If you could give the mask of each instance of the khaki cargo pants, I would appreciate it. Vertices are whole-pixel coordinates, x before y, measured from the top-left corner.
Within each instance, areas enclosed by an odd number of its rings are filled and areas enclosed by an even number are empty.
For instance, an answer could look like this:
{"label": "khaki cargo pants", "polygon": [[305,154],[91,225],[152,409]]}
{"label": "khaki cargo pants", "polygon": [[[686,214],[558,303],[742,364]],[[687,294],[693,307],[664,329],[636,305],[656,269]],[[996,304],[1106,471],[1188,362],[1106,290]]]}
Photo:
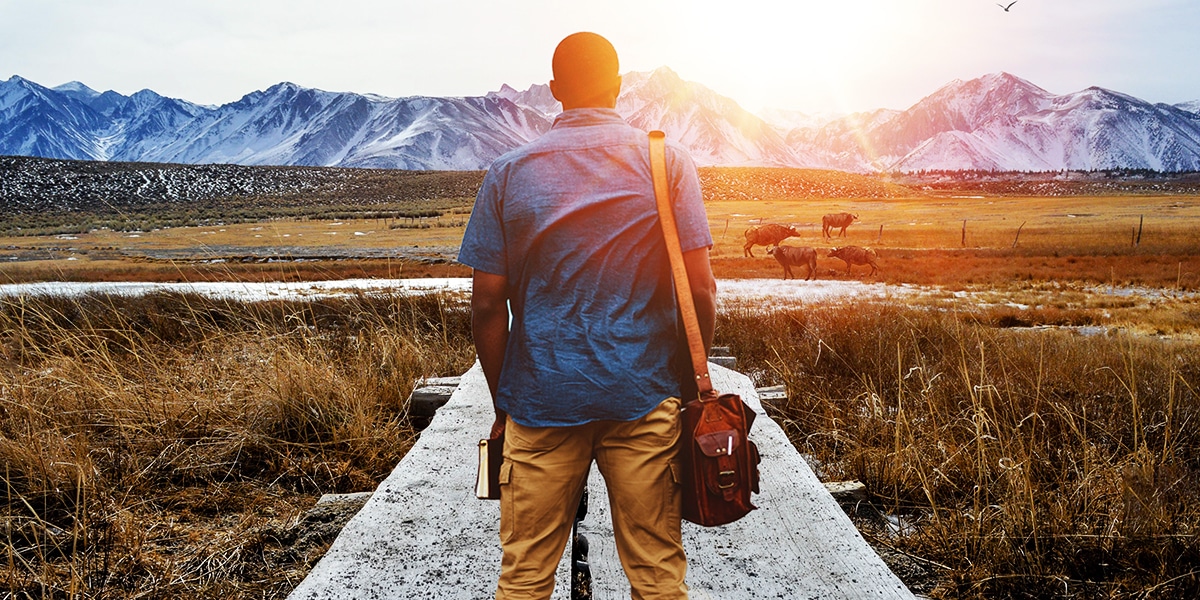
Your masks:
{"label": "khaki cargo pants", "polygon": [[595,461],[607,484],[616,548],[636,600],[687,599],[686,560],[681,541],[680,489],[675,447],[678,438],[680,401],[670,397],[641,419],[628,422],[600,421],[572,427],[526,428],[508,419],[501,477],[501,513],[500,536],[503,549],[502,569],[496,600],[550,599],[555,582],[555,571],[567,543],[591,462]]}

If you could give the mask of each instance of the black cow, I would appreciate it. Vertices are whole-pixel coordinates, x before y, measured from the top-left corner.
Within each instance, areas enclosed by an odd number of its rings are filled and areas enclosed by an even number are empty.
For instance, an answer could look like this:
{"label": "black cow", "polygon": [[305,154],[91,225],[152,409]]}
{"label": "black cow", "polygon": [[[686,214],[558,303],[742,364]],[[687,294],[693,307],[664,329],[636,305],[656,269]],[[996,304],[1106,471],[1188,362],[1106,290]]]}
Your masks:
{"label": "black cow", "polygon": [[754,257],[751,250],[753,245],[776,246],[788,237],[800,236],[800,232],[791,226],[785,226],[773,223],[749,227],[744,233],[746,240],[744,247],[744,256]]}
{"label": "black cow", "polygon": [[810,247],[775,246],[767,251],[775,257],[784,270],[784,280],[794,276],[790,266],[808,266],[808,272],[805,280],[812,279],[815,274],[816,266],[816,251]]}
{"label": "black cow", "polygon": [[859,216],[843,212],[843,213],[829,214],[823,216],[822,221],[822,230],[824,238],[831,238],[831,229],[840,228],[839,238],[845,236],[847,227],[853,223]]}
{"label": "black cow", "polygon": [[879,270],[876,262],[877,254],[873,249],[854,246],[847,246],[840,248],[833,248],[828,252],[828,256],[832,258],[838,258],[845,262],[847,267],[847,273],[849,276],[852,265],[870,265],[872,269],[870,275],[875,275]]}

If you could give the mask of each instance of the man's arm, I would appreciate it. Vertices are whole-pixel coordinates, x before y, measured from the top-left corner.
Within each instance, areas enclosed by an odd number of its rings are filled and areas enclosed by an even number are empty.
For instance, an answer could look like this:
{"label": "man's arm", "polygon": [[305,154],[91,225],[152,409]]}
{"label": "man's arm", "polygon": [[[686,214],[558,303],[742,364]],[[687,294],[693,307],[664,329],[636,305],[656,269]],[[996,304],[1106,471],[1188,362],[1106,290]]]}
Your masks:
{"label": "man's arm", "polygon": [[[487,380],[494,405],[497,394],[500,374],[503,365],[509,330],[508,310],[507,303],[507,280],[505,276],[474,270],[471,302],[472,314],[472,332],[477,355]],[[495,407],[496,419],[492,428],[492,437],[497,436],[504,428],[506,413]]]}
{"label": "man's arm", "polygon": [[716,285],[709,258],[709,250],[706,246],[683,253],[684,262],[698,319],[706,354],[710,351],[715,327],[716,303]]}

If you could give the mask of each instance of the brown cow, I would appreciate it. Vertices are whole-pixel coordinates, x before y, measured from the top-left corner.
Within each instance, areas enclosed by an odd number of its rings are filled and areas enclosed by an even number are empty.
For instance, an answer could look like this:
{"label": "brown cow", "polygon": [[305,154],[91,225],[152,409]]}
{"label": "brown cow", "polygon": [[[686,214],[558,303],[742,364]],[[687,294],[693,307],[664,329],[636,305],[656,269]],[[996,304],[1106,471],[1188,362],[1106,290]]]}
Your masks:
{"label": "brown cow", "polygon": [[828,256],[832,258],[838,258],[845,262],[847,267],[847,273],[849,276],[852,265],[870,265],[872,269],[870,275],[875,275],[879,270],[876,262],[877,254],[873,249],[854,246],[847,246],[840,248],[833,248],[828,252]]}
{"label": "brown cow", "polygon": [[768,254],[772,254],[784,270],[784,280],[794,276],[790,266],[808,266],[808,272],[805,280],[812,279],[815,273],[817,256],[815,250],[810,247],[777,246],[767,250]]}
{"label": "brown cow", "polygon": [[785,238],[802,235],[793,227],[769,223],[763,225],[750,227],[744,233],[746,240],[744,247],[744,256],[754,257],[751,249],[753,245],[778,246]]}
{"label": "brown cow", "polygon": [[843,212],[844,213],[828,214],[823,216],[822,221],[822,230],[824,238],[831,238],[831,229],[840,228],[839,238],[845,236],[847,227],[851,225],[858,217],[857,215]]}

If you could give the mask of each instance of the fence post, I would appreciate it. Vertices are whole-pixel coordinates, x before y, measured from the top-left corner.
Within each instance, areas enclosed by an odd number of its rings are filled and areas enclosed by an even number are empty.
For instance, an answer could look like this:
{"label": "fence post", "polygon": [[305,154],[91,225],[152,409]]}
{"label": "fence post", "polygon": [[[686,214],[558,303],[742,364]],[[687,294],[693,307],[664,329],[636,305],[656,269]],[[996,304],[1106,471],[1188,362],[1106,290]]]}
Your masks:
{"label": "fence post", "polygon": [[1012,244],[1012,248],[1016,248],[1018,244],[1019,236],[1023,227],[1027,222],[1023,222],[1018,228]]}

